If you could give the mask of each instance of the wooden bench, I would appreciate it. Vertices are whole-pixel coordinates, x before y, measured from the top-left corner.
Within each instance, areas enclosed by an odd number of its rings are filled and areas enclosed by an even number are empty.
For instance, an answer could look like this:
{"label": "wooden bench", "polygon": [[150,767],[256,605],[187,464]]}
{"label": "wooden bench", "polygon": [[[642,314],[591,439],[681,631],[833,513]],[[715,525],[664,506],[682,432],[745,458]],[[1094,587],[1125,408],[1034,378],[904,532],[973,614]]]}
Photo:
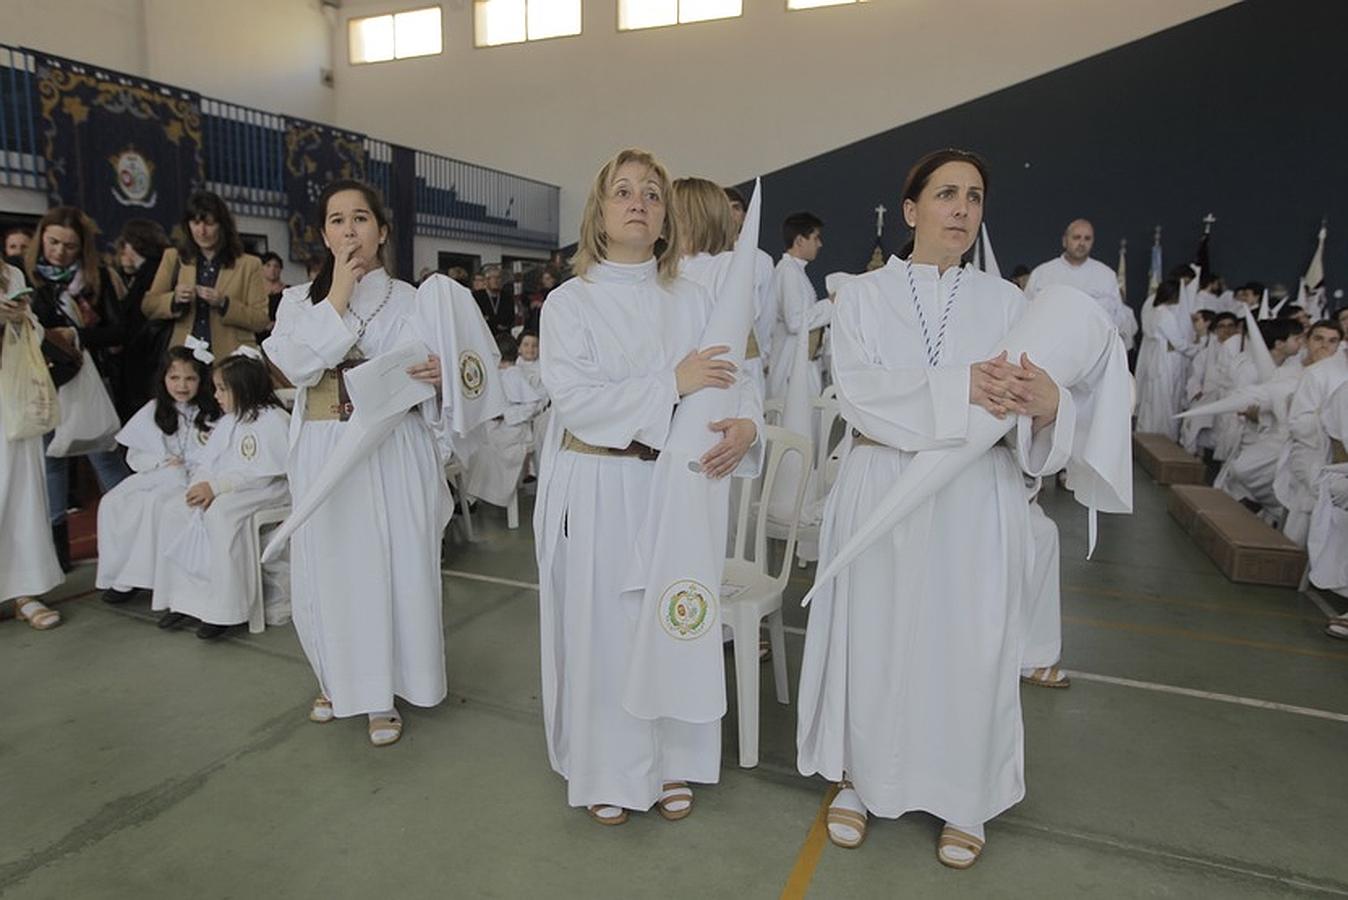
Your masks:
{"label": "wooden bench", "polygon": [[1217,489],[1199,485],[1175,485],[1170,488],[1169,512],[1232,582],[1291,587],[1298,587],[1307,562],[1306,552],[1234,499]]}
{"label": "wooden bench", "polygon": [[1205,475],[1204,466],[1201,460],[1189,454],[1180,446],[1164,435],[1153,433],[1133,433],[1134,456],[1156,483],[1164,485],[1175,484],[1203,484]]}

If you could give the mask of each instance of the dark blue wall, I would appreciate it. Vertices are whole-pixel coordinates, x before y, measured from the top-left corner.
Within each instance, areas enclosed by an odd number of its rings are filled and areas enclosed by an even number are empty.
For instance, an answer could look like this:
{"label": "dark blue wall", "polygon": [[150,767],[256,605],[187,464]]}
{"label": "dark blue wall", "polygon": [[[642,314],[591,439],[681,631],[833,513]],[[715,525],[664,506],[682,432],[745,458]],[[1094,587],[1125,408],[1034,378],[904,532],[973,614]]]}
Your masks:
{"label": "dark blue wall", "polygon": [[[1254,279],[1295,285],[1310,258],[1321,216],[1330,217],[1325,263],[1330,290],[1348,283],[1348,96],[1343,62],[1348,42],[1348,0],[1250,0],[920,120],[765,176],[763,248],[780,254],[779,221],[792,210],[809,209],[826,220],[824,249],[811,270],[819,287],[828,271],[860,271],[874,246],[875,205],[888,206],[885,247],[893,253],[906,238],[896,198],[910,163],[929,150],[951,145],[976,150],[991,164],[987,221],[1003,274],[1020,262],[1032,266],[1058,253],[1061,230],[1073,217],[1089,217],[1096,224],[1096,257],[1115,267],[1121,238],[1128,238],[1129,300],[1136,307],[1144,298],[1153,226],[1162,225],[1165,268],[1192,260],[1206,212],[1213,212],[1212,266],[1231,283]],[[897,90],[921,90],[911,81]]]}

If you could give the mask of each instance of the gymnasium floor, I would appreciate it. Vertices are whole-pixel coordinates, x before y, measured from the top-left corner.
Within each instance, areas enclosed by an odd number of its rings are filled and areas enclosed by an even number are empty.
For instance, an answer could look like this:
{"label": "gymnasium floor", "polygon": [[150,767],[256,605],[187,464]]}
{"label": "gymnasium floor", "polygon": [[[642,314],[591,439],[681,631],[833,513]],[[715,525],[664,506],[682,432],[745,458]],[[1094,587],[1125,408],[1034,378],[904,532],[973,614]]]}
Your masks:
{"label": "gymnasium floor", "polygon": [[[566,805],[563,783],[548,767],[539,712],[536,579],[530,531],[506,531],[501,512],[480,506],[477,544],[452,537],[445,556],[445,617],[451,697],[435,710],[406,709],[407,733],[392,749],[369,747],[363,718],[316,727],[304,718],[316,688],[289,626],[206,645],[189,632],[159,632],[144,598],[124,608],[107,607],[92,591],[93,566],[82,565],[58,594],[67,624],[43,635],[5,619],[0,633],[0,895],[17,898],[540,897],[946,897],[1220,897],[1348,895],[1348,791],[1341,776],[1348,757],[1348,644],[1324,637],[1322,609],[1294,591],[1230,585],[1166,515],[1164,493],[1138,470],[1135,515],[1103,518],[1096,560],[1084,562],[1085,513],[1062,492],[1048,491],[1044,505],[1063,529],[1064,663],[1076,680],[1066,692],[1024,687],[1028,797],[988,827],[989,845],[977,867],[963,874],[942,868],[934,858],[937,821],[925,815],[874,821],[862,848],[845,852],[827,843],[818,816],[827,785],[794,772],[794,708],[776,705],[766,665],[762,687],[762,764],[738,769],[733,707],[727,719],[722,783],[698,791],[695,815],[678,824],[644,813],[620,828],[603,829]],[[796,606],[810,573],[799,572],[788,596],[790,673],[795,688],[805,618]]]}

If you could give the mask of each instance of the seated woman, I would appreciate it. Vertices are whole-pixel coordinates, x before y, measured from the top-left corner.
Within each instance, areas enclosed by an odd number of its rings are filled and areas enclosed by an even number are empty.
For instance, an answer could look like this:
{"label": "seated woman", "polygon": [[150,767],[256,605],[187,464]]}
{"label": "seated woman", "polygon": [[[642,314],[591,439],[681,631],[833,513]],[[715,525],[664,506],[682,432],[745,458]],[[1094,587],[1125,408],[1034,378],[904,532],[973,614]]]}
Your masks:
{"label": "seated woman", "polygon": [[117,435],[117,441],[127,447],[127,462],[135,473],[105,495],[98,509],[98,561],[96,586],[105,591],[102,599],[112,604],[125,602],[141,590],[153,588],[156,562],[162,550],[161,527],[165,508],[180,499],[194,479],[213,426],[220,415],[211,387],[209,366],[213,360],[207,351],[176,347],[167,351],[157,379],[156,398],[140,409]]}
{"label": "seated woman", "polygon": [[197,637],[210,640],[222,636],[230,627],[246,622],[255,603],[261,602],[254,577],[258,560],[249,558],[242,549],[256,512],[290,503],[285,471],[290,420],[274,393],[268,370],[251,348],[241,348],[214,368],[214,395],[223,413],[213,430],[182,502],[166,504],[161,525],[165,546],[155,570],[153,607],[167,611],[160,621],[165,628],[176,628],[191,619],[200,620]]}

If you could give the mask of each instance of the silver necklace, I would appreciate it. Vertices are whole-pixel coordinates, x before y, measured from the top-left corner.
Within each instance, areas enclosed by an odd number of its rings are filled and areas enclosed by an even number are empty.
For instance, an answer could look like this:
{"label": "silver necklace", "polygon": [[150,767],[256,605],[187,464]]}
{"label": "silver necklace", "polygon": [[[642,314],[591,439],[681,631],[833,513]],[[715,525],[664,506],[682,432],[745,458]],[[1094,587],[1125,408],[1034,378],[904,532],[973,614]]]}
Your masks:
{"label": "silver necklace", "polygon": [[390,300],[393,286],[393,279],[388,277],[385,294],[383,298],[371,314],[367,317],[363,317],[355,311],[354,306],[348,305],[348,310],[358,323],[356,339],[358,345],[363,338],[369,325]]}
{"label": "silver necklace", "polygon": [[940,364],[949,317],[962,282],[963,267],[958,268],[954,283],[943,307],[934,345],[929,327],[921,305],[918,300],[918,293],[911,260],[905,260],[906,273],[910,287],[910,298],[916,312],[930,367],[935,367]]}

